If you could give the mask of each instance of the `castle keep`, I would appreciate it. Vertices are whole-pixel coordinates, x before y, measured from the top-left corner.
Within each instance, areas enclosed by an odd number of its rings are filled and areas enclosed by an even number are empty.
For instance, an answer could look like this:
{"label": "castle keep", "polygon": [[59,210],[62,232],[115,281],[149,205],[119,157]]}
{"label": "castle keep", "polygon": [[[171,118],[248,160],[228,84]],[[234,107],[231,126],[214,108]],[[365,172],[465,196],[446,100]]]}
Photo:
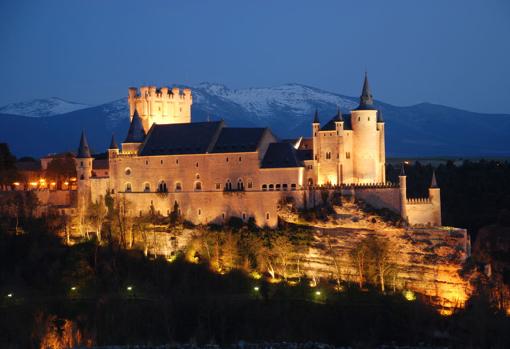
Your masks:
{"label": "castle keep", "polygon": [[145,87],[129,89],[130,128],[126,137],[119,147],[113,137],[109,147],[107,165],[97,169],[84,133],[81,139],[76,161],[78,177],[78,205],[82,206],[109,193],[127,200],[129,214],[138,215],[152,208],[162,214],[168,214],[177,205],[183,218],[195,223],[221,223],[232,217],[238,217],[246,221],[252,217],[257,225],[273,227],[277,224],[279,205],[283,199],[292,198],[298,207],[310,207],[319,202],[320,190],[340,190],[345,195],[353,195],[378,208],[387,208],[399,214],[411,224],[441,226],[440,191],[433,177],[428,198],[407,199],[405,172],[400,175],[398,184],[387,183],[385,172],[385,124],[381,113],[375,107],[366,75],[358,108],[345,115],[339,111],[321,127],[317,110],[311,125],[312,137],[282,141],[267,128],[229,128],[223,121],[195,122],[191,120],[192,93],[190,89]]}

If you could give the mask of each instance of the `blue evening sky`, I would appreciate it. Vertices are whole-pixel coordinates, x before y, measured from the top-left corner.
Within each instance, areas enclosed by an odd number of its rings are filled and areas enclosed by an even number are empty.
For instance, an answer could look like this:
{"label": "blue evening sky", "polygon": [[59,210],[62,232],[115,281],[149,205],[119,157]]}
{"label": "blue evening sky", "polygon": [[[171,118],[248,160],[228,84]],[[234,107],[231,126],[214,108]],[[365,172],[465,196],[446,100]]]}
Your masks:
{"label": "blue evening sky", "polygon": [[363,72],[367,67],[375,97],[388,103],[406,105],[422,102],[438,103],[474,111],[510,113],[510,0],[385,0],[344,1],[338,0],[291,1],[153,0],[0,0],[0,105],[16,101],[54,96],[91,104],[107,102],[127,94],[127,86],[146,84],[193,84],[204,81],[223,83],[234,88],[272,86],[289,82],[301,83],[352,96],[359,96]]}

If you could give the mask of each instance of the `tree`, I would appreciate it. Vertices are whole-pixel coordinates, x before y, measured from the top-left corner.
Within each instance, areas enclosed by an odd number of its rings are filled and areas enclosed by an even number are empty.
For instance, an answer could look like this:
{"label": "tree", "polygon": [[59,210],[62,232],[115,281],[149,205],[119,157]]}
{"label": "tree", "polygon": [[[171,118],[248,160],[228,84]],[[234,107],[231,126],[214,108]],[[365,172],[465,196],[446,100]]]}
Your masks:
{"label": "tree", "polygon": [[367,251],[371,262],[374,267],[380,286],[382,292],[385,292],[385,278],[392,266],[390,250],[390,246],[388,240],[379,238],[374,236],[368,236],[366,240]]}
{"label": "tree", "polygon": [[9,147],[7,143],[0,143],[0,187],[4,189],[9,186],[13,185],[11,184],[20,178],[19,174],[16,168],[16,159],[14,155],[10,151]]}
{"label": "tree", "polygon": [[108,212],[103,200],[102,196],[100,196],[99,200],[89,203],[87,210],[86,220],[88,225],[92,227],[96,233],[97,240],[100,243],[102,239],[101,233],[104,221],[105,221]]}
{"label": "tree", "polygon": [[73,177],[76,177],[76,170],[75,161],[71,153],[67,153],[63,156],[57,157],[49,162],[46,171],[46,177],[51,180],[57,182],[57,187],[61,188],[63,182],[68,181]]}
{"label": "tree", "polygon": [[286,280],[288,276],[289,267],[294,256],[295,252],[294,246],[288,237],[284,235],[280,235],[271,239],[271,251],[272,256],[271,260],[274,262],[269,265],[272,269],[273,265],[275,265],[278,272]]}
{"label": "tree", "polygon": [[358,273],[358,284],[360,289],[362,289],[364,285],[365,276],[365,264],[367,252],[367,245],[365,240],[360,240],[354,247],[350,254],[352,259],[353,260]]}

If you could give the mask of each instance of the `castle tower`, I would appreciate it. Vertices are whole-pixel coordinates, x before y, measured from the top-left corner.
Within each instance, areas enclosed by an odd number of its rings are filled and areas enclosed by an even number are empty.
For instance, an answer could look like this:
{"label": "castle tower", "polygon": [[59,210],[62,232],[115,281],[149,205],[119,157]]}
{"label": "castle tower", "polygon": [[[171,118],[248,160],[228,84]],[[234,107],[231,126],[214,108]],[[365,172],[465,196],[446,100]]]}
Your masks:
{"label": "castle tower", "polygon": [[402,163],[401,171],[399,175],[399,183],[400,195],[401,217],[406,221],[408,221],[407,212],[407,180],[405,172],[404,163]]}
{"label": "castle tower", "polygon": [[141,118],[139,115],[137,110],[135,109],[126,138],[122,144],[122,152],[125,153],[136,154],[138,151],[145,138],[146,134],[145,130],[143,126]]}
{"label": "castle tower", "polygon": [[75,162],[78,182],[77,184],[78,207],[79,209],[83,209],[90,200],[91,191],[91,187],[90,178],[92,177],[93,161],[87,139],[83,130],[81,137],[77,155]]}
{"label": "castle tower", "polygon": [[137,88],[132,87],[128,89],[128,100],[130,112],[130,116],[132,119],[136,110],[142,121],[143,126],[146,134],[154,123],[161,124],[186,123],[191,122],[191,113],[192,97],[191,90],[187,88],[181,90],[175,87],[170,90],[166,87],[158,89],[154,86],[141,86],[139,92]]}
{"label": "castle tower", "polygon": [[337,113],[334,119],[336,133],[337,145],[337,154],[336,158],[337,164],[337,180],[336,184],[341,184],[344,180],[343,169],[343,165],[340,159],[342,153],[344,154],[344,122],[342,114],[339,107],[337,109]]}
{"label": "castle tower", "polygon": [[386,167],[385,144],[385,125],[381,109],[377,111],[377,130],[379,134],[378,136],[379,146],[379,156],[378,160],[380,169],[380,179],[381,183],[386,183]]}
{"label": "castle tower", "polygon": [[119,151],[119,148],[115,139],[114,134],[112,134],[111,141],[108,150],[108,158],[114,158],[118,155]]}
{"label": "castle tower", "polygon": [[[320,151],[321,153],[320,144],[319,134],[320,128],[320,122],[318,114],[318,110],[316,108],[315,112],[314,117],[312,124],[312,128],[313,150],[313,159],[314,163],[313,167],[314,167],[315,174],[319,174],[320,158]],[[313,185],[318,184],[316,183],[312,183]],[[317,175],[314,176],[317,178]]]}
{"label": "castle tower", "polygon": [[377,111],[373,103],[373,99],[368,80],[367,74],[365,74],[365,78],[358,108],[352,111],[351,118],[353,133],[353,149],[355,149],[353,161],[354,169],[354,176],[359,183],[367,183],[382,182],[380,158],[379,139],[377,120]]}
{"label": "castle tower", "polygon": [[432,224],[435,225],[440,226],[442,222],[441,206],[440,189],[437,184],[436,176],[434,170],[432,174],[431,184],[429,188],[429,200],[431,201],[433,208],[433,220]]}

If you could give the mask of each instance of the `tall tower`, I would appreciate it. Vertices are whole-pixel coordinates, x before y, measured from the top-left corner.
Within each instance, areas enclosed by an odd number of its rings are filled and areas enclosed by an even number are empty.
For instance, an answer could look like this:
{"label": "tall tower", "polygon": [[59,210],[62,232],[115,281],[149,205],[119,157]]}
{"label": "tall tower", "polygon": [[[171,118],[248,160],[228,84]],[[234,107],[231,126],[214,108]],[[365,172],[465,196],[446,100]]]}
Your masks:
{"label": "tall tower", "polygon": [[406,222],[408,221],[407,210],[407,187],[406,176],[405,172],[404,163],[402,163],[401,171],[399,175],[399,180],[400,200],[401,212],[401,216]]}
{"label": "tall tower", "polygon": [[84,210],[86,206],[90,200],[91,194],[91,187],[90,178],[92,177],[93,161],[87,139],[83,130],[81,137],[77,155],[76,160],[77,183],[78,189],[77,195],[78,203],[78,210]]}
{"label": "tall tower", "polygon": [[373,99],[366,72],[363,85],[359,107],[352,111],[351,118],[353,133],[353,141],[354,156],[353,160],[354,170],[354,177],[360,183],[367,183],[382,182],[381,173],[379,145],[377,118],[377,110],[373,104]]}
{"label": "tall tower", "polygon": [[[312,129],[313,151],[313,166],[315,174],[315,180],[317,180],[319,172],[320,160],[320,152],[321,154],[320,143],[319,135],[320,127],[320,122],[318,114],[318,110],[316,108],[315,112],[314,117],[312,124]],[[319,183],[307,183],[308,185],[312,184],[315,185]]]}
{"label": "tall tower", "polygon": [[435,172],[434,170],[432,174],[431,184],[429,190],[429,199],[432,204],[433,210],[433,220],[432,224],[440,226],[442,222],[441,202],[440,193],[440,188],[438,187]]}
{"label": "tall tower", "polygon": [[160,124],[187,123],[191,122],[191,114],[192,96],[190,88],[186,88],[181,91],[179,88],[175,87],[171,89],[164,87],[158,89],[154,86],[141,86],[139,92],[137,88],[132,87],[128,89],[128,100],[130,112],[130,117],[133,118],[135,110],[139,113],[145,131],[147,134],[153,123]]}

